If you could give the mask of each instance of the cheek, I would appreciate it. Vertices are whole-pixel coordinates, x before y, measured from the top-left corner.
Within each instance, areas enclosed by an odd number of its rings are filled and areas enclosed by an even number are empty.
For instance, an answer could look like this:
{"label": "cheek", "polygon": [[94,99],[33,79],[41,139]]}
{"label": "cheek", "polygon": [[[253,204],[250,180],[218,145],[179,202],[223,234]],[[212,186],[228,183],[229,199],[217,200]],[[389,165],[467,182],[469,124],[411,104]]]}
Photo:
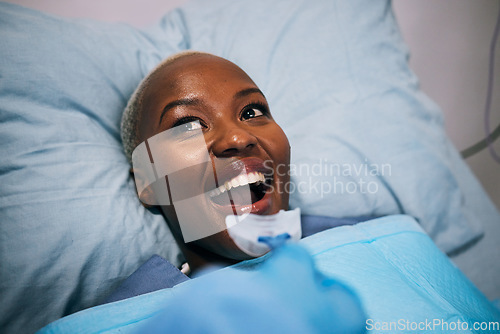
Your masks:
{"label": "cheek", "polygon": [[283,130],[278,125],[271,131],[266,132],[273,135],[266,137],[265,146],[264,148],[273,162],[275,170],[276,183],[275,184],[275,193],[279,200],[275,203],[280,207],[276,209],[288,209],[289,194],[288,190],[290,179],[289,171],[290,157],[290,144]]}
{"label": "cheek", "polygon": [[273,160],[276,165],[286,165],[288,169],[290,161],[290,145],[288,139],[285,134],[283,130],[276,124],[274,129],[268,133],[272,134],[267,141],[267,149],[268,153]]}
{"label": "cheek", "polygon": [[276,124],[272,127],[267,127],[260,138],[260,143],[272,161],[277,174],[281,183],[284,184],[288,183],[290,177],[288,171],[289,171],[290,157],[290,144],[283,130]]}
{"label": "cheek", "polygon": [[170,136],[169,131],[164,131],[164,132],[152,137],[148,141],[149,146],[155,165],[155,167],[159,174],[167,175],[210,161],[209,154],[203,136],[196,136],[187,140],[182,141],[168,138]]}
{"label": "cheek", "polygon": [[151,140],[149,142],[150,149],[153,156],[154,164],[159,177],[167,175],[171,195],[173,200],[181,200],[201,194],[202,190],[203,180],[211,164],[206,146],[203,139],[198,145],[189,145],[185,143],[162,141],[155,142]]}

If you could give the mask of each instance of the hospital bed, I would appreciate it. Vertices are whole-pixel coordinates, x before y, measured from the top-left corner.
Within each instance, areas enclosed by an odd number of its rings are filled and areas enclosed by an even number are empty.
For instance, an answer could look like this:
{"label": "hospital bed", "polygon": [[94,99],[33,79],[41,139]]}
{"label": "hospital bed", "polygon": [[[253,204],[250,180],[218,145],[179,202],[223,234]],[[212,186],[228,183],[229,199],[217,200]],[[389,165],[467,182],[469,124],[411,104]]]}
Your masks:
{"label": "hospital bed", "polygon": [[[320,233],[318,239],[303,239],[302,244],[314,254],[333,251],[334,257],[315,258],[317,270],[345,282],[361,302],[367,317],[382,319],[405,318],[416,321],[432,316],[493,321],[499,315],[488,300],[500,299],[500,271],[498,238],[481,248],[484,224],[500,224],[499,213],[444,132],[443,117],[439,107],[420,90],[418,79],[408,67],[408,50],[401,36],[389,1],[243,1],[213,0],[209,4],[195,0],[182,5],[148,28],[140,29],[124,24],[60,18],[10,4],[0,3],[0,136],[1,140],[0,181],[0,293],[2,297],[0,327],[4,332],[32,332],[64,316],[71,315],[48,327],[47,331],[70,331],[89,323],[88,332],[104,330],[99,321],[115,314],[116,330],[136,320],[127,310],[144,309],[141,320],[155,313],[172,292],[168,290],[93,308],[154,253],[179,266],[183,259],[162,217],[147,210],[138,202],[120,141],[119,126],[122,110],[137,84],[160,60],[175,52],[190,49],[212,52],[240,65],[266,94],[276,122],[282,126],[292,145],[293,182],[297,187],[291,194],[291,208],[300,207],[304,214],[333,217],[377,216],[379,220]],[[486,273],[479,291],[441,252],[449,254],[465,273]],[[349,274],[349,263],[365,258],[355,268],[368,268],[361,275]],[[400,281],[400,297],[372,291],[389,291],[396,279]],[[358,252],[370,249],[369,254],[379,254],[380,267],[367,266],[373,259]],[[332,245],[354,235],[353,248],[343,252],[349,242]],[[422,256],[409,256],[408,244],[414,245]],[[393,305],[382,315],[376,305]],[[205,282],[202,278],[190,281],[191,286]],[[368,282],[374,277],[389,277],[385,280]],[[323,250],[314,253],[316,245],[325,245]],[[353,231],[365,231],[365,239]],[[413,313],[421,305],[426,312]]]}

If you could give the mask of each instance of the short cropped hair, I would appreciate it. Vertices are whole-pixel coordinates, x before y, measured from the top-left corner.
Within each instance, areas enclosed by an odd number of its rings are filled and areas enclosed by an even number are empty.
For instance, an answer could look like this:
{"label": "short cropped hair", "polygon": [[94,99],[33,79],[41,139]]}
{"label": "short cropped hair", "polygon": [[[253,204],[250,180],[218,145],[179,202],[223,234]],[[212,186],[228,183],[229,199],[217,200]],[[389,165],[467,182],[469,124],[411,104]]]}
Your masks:
{"label": "short cropped hair", "polygon": [[140,121],[144,93],[149,86],[153,74],[174,61],[182,57],[200,54],[209,54],[203,52],[189,50],[180,52],[174,54],[165,59],[154,68],[140,83],[132,95],[123,113],[121,123],[121,136],[124,152],[130,164],[132,161],[132,153],[136,147],[140,144],[138,136],[138,125]]}

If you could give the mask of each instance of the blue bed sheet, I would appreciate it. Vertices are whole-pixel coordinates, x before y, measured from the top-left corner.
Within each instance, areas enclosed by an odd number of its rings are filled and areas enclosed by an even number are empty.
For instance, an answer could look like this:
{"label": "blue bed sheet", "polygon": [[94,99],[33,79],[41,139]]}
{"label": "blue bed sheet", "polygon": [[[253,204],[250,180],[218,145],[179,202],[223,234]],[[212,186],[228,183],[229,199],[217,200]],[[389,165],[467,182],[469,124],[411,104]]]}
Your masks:
{"label": "blue bed sheet", "polygon": [[[359,299],[366,317],[364,325],[367,329],[379,329],[385,326],[401,324],[409,326],[431,323],[452,326],[467,323],[468,329],[462,333],[480,332],[473,329],[474,324],[496,323],[500,322],[500,313],[482,294],[449,260],[434,244],[412,217],[401,215],[395,215],[376,219],[350,226],[344,226],[324,231],[301,240],[298,244],[306,249],[314,261],[314,272],[318,271],[322,276],[332,278],[347,285]],[[160,314],[165,328],[172,328],[188,318],[194,323],[215,317],[222,320],[220,312],[215,314],[217,307],[197,313],[196,302],[184,303],[193,291],[210,291],[219,288],[221,299],[211,294],[198,295],[202,305],[204,297],[212,299],[214,306],[224,302],[223,292],[227,290],[233,291],[233,299],[238,288],[244,301],[245,289],[233,280],[224,281],[224,277],[239,277],[243,280],[272,279],[276,272],[264,269],[269,258],[273,258],[272,254],[257,259],[246,261],[182,283],[170,289],[166,289],[82,311],[59,320],[43,328],[39,333],[98,333],[124,333],[140,331],[158,321],[155,317]],[[284,281],[281,288],[286,289],[301,275],[295,275]],[[307,303],[294,305],[298,311],[304,306],[307,311]],[[433,332],[447,332],[443,327],[433,328]],[[169,317],[170,312],[176,315],[175,321]],[[297,300],[303,300],[299,290]],[[359,317],[352,320],[359,324]],[[335,311],[342,312],[342,306]],[[282,317],[282,321],[287,321],[287,317]],[[480,333],[494,332],[486,330]],[[281,289],[279,284],[276,289]]]}

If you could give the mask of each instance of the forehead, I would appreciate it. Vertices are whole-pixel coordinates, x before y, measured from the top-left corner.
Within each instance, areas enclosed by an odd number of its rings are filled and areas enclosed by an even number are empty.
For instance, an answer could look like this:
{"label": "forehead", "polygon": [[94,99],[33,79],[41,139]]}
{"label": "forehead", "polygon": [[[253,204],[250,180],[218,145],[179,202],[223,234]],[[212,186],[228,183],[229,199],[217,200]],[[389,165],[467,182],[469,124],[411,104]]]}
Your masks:
{"label": "forehead", "polygon": [[138,129],[140,135],[149,135],[159,130],[159,121],[161,117],[162,111],[167,104],[184,99],[190,99],[195,98],[215,107],[231,102],[232,97],[239,91],[250,88],[258,88],[255,84],[243,70],[233,63],[225,59],[216,56],[205,54],[194,54],[180,57],[154,71],[147,79],[145,89],[142,94]]}
{"label": "forehead", "polygon": [[182,56],[163,66],[153,73],[150,77],[146,91],[145,98],[154,98],[154,95],[161,92],[162,94],[169,93],[174,95],[185,94],[196,94],[208,88],[222,88],[225,86],[247,85],[256,86],[250,78],[243,70],[233,63],[225,59],[216,56],[205,54],[194,54],[190,55]]}

